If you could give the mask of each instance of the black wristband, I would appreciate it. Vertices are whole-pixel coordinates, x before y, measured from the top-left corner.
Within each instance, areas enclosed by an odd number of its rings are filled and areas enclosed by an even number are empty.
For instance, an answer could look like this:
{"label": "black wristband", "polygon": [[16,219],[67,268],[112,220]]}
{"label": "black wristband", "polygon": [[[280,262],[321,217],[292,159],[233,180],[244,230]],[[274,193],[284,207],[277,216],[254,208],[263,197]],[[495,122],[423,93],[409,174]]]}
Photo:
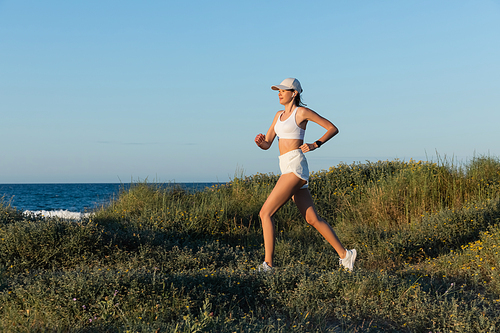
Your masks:
{"label": "black wristband", "polygon": [[324,143],[322,142],[318,140],[319,141],[315,141],[315,142],[318,147],[318,148],[322,146],[321,145]]}

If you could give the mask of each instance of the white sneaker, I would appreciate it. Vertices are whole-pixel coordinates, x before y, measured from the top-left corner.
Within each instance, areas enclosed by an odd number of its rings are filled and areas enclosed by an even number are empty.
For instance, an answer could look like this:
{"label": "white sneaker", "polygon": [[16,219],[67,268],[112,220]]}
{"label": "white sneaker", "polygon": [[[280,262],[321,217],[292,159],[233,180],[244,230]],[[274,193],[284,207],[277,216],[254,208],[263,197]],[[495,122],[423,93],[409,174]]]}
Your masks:
{"label": "white sneaker", "polygon": [[268,272],[272,272],[273,268],[273,267],[270,266],[266,263],[268,262],[263,262],[263,264],[259,266],[259,272],[263,272],[267,273]]}
{"label": "white sneaker", "polygon": [[339,264],[344,267],[351,271],[353,270],[353,266],[357,255],[357,253],[355,249],[351,249],[353,250],[346,250],[346,257],[343,259],[339,259]]}

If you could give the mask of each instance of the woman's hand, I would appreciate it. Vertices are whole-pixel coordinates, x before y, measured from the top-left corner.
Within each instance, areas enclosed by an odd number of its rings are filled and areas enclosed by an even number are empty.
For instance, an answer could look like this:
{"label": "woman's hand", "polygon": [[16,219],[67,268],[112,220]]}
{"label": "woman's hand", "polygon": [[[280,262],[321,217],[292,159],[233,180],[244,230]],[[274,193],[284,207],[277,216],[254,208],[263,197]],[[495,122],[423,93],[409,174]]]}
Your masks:
{"label": "woman's hand", "polygon": [[310,144],[305,143],[299,147],[302,151],[304,153],[315,150],[317,147],[316,143]]}
{"label": "woman's hand", "polygon": [[255,139],[255,142],[260,148],[265,149],[265,143],[264,145],[262,144],[266,142],[266,140],[265,136],[261,133],[257,135]]}

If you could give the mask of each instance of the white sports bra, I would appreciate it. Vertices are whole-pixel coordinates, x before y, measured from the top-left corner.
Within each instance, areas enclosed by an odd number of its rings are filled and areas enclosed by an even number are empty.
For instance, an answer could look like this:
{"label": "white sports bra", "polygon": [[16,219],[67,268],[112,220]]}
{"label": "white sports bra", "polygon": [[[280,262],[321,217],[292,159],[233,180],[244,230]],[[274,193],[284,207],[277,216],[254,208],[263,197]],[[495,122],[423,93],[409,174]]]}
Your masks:
{"label": "white sports bra", "polygon": [[296,123],[296,114],[297,108],[292,112],[292,113],[285,121],[281,121],[281,116],[283,115],[284,111],[280,114],[277,120],[274,128],[275,132],[280,139],[297,139],[304,140],[305,130],[299,127]]}

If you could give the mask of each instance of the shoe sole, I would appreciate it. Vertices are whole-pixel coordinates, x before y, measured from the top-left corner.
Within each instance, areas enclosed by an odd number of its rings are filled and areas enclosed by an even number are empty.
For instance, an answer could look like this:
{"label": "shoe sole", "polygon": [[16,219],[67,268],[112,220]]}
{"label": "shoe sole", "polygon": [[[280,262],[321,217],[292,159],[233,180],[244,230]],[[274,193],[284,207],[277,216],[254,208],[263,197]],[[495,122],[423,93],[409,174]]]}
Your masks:
{"label": "shoe sole", "polygon": [[354,267],[354,263],[356,259],[357,255],[357,251],[355,249],[351,250],[353,251],[352,266],[351,271],[352,271]]}

